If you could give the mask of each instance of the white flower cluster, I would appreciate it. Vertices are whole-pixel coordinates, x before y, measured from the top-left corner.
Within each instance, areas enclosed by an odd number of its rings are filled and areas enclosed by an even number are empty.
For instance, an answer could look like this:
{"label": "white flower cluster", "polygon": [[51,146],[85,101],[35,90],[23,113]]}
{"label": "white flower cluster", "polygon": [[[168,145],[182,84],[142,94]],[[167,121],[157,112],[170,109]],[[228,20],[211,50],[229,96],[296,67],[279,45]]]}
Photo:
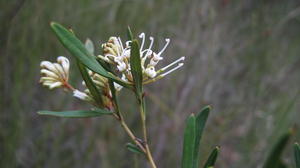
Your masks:
{"label": "white flower cluster", "polygon": [[[66,57],[60,56],[57,59],[57,63],[53,63],[49,61],[43,61],[40,63],[41,69],[41,76],[40,81],[42,85],[47,87],[50,89],[58,88],[61,87],[67,90],[71,90],[73,92],[73,96],[81,100],[83,100],[89,102],[93,104],[97,104],[93,98],[90,92],[87,87],[83,92],[74,88],[68,83],[69,77],[69,73],[70,63],[69,61]],[[101,90],[103,94],[102,97],[103,102],[106,107],[110,107],[111,106],[111,102],[110,100],[111,96],[111,92],[109,86],[108,79],[104,77],[89,70],[88,71],[88,72],[95,85]],[[117,91],[121,90],[122,86],[115,84],[115,87]],[[86,87],[85,83],[83,81],[83,85]]]}
{"label": "white flower cluster", "polygon": [[[165,50],[170,42],[170,39],[165,39],[166,43],[164,47],[157,53],[152,50],[154,39],[153,37],[149,37],[150,43],[149,47],[144,48],[145,44],[145,34],[141,33],[138,37],[142,40],[140,48],[141,63],[143,74],[143,84],[149,83],[163,77],[179,68],[183,66],[185,57],[180,58],[168,65],[158,70],[154,69],[161,59],[163,59],[162,54]],[[102,44],[103,51],[105,56],[99,55],[98,57],[106,62],[116,66],[117,70],[122,73],[121,79],[128,82],[132,82],[132,77],[130,65],[130,55],[131,51],[130,44],[131,41],[126,41],[124,46],[121,41],[120,37],[110,37],[107,43]],[[164,71],[169,70],[166,72]]]}
{"label": "white flower cluster", "polygon": [[[84,91],[80,91],[74,88],[68,83],[69,75],[70,62],[66,57],[60,56],[57,59],[57,63],[53,63],[48,61],[42,61],[40,65],[41,67],[41,76],[40,81],[42,85],[47,87],[50,89],[62,87],[62,88],[71,90],[73,92],[73,96],[82,100],[87,101],[93,104],[97,104],[93,98],[93,97],[87,87]],[[145,34],[141,33],[139,36],[141,39],[140,53],[142,70],[143,74],[143,84],[151,83],[161,78],[183,66],[185,57],[181,57],[170,64],[158,70],[155,69],[156,65],[163,59],[162,54],[165,50],[170,42],[170,39],[165,39],[166,43],[162,49],[158,52],[153,52],[152,47],[154,42],[154,38],[150,36],[150,43],[148,47],[145,47]],[[130,45],[131,41],[126,41],[124,46],[120,38],[121,37],[111,37],[108,41],[102,45],[104,56],[100,55],[98,57],[106,62],[115,66],[117,71],[121,73],[121,80],[132,83],[133,81],[130,64],[130,59],[131,47]],[[108,108],[112,106],[111,101],[111,91],[109,87],[108,79],[98,74],[88,70],[88,72],[92,80],[98,89],[100,89],[102,93],[102,99],[104,106]],[[123,88],[120,84],[114,83],[116,90],[119,91]],[[82,84],[86,87],[85,83]]]}
{"label": "white flower cluster", "polygon": [[69,69],[70,65],[69,61],[66,57],[60,56],[57,59],[57,63],[52,63],[48,61],[42,61],[40,65],[41,67],[41,73],[42,77],[40,79],[40,83],[41,81],[42,85],[47,87],[50,89],[61,87],[65,87],[68,88],[68,87]]}

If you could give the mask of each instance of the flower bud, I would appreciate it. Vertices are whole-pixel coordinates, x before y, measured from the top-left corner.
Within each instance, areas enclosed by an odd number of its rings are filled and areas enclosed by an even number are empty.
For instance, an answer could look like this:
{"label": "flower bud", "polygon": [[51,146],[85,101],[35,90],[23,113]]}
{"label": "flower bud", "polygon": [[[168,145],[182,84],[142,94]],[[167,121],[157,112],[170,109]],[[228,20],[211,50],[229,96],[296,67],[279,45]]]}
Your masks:
{"label": "flower bud", "polygon": [[47,87],[50,89],[52,89],[62,87],[67,87],[67,84],[69,76],[69,60],[65,57],[61,56],[57,58],[57,63],[52,63],[48,61],[42,61],[40,65],[41,69],[41,74],[40,83],[42,83],[42,85]]}

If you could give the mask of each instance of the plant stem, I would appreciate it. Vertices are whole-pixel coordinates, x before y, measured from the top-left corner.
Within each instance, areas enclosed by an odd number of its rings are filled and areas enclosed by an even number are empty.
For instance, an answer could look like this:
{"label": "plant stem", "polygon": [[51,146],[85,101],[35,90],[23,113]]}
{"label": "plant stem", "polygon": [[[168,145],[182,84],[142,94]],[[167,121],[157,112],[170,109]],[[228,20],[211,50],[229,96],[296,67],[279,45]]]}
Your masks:
{"label": "plant stem", "polygon": [[142,122],[143,136],[145,144],[146,150],[146,154],[147,158],[150,163],[152,168],[157,168],[157,167],[154,161],[148,144],[147,131],[146,122],[146,118],[145,105],[144,98],[141,97],[139,100],[140,112]]}
{"label": "plant stem", "polygon": [[138,140],[132,132],[124,121],[123,119],[121,122],[121,124],[122,126],[126,132],[135,144],[145,153],[147,153],[147,151],[141,143],[141,142],[138,141]]}
{"label": "plant stem", "polygon": [[126,123],[121,112],[120,113],[119,109],[117,113],[114,113],[114,117],[119,121],[122,127],[134,143],[146,154],[146,149],[140,141],[139,142],[137,137],[136,139],[136,137]]}

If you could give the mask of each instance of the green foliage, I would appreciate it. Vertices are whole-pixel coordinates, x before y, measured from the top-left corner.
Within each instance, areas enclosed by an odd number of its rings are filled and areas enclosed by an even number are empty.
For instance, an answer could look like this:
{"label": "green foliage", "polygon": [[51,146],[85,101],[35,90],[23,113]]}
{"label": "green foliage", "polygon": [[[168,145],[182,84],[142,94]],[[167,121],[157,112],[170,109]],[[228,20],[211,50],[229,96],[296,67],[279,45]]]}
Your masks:
{"label": "green foliage", "polygon": [[138,42],[137,40],[133,40],[131,43],[130,63],[131,71],[133,78],[135,89],[135,91],[138,97],[140,98],[143,91],[142,87],[143,77],[141,63],[140,51]]}
{"label": "green foliage", "polygon": [[195,159],[192,161],[194,162],[193,164],[194,168],[198,168],[199,166],[199,152],[200,142],[205,125],[210,112],[211,108],[210,106],[207,106],[203,108],[200,113],[198,113],[196,117],[195,136],[194,156]]}
{"label": "green foliage", "polygon": [[192,114],[189,117],[187,121],[184,136],[183,153],[182,158],[182,168],[198,168],[199,166],[199,150],[200,142],[202,135],[209,113],[211,109],[210,106],[207,106],[201,110],[201,112],[196,115]]}
{"label": "green foliage", "polygon": [[219,150],[220,152],[220,147],[216,146],[218,147],[215,147],[214,149],[209,156],[205,164],[204,163],[204,168],[209,168],[214,166],[218,156]]}
{"label": "green foliage", "polygon": [[[9,40],[1,40],[1,57],[5,75],[0,75],[2,88],[7,91],[1,102],[4,106],[0,121],[1,125],[0,138],[4,155],[0,157],[0,167],[77,167],[83,167],[94,163],[99,160],[99,152],[94,150],[93,144],[97,138],[112,144],[112,151],[108,150],[100,154],[107,160],[101,160],[100,167],[128,167],[128,159],[123,159],[124,153],[120,150],[116,153],[119,141],[126,141],[128,137],[112,138],[104,129],[103,124],[114,130],[120,128],[116,124],[103,120],[99,123],[92,125],[92,129],[84,130],[84,122],[78,122],[78,130],[75,136],[79,137],[88,133],[92,136],[86,136],[84,141],[79,138],[70,140],[67,132],[56,133],[51,127],[54,122],[63,130],[69,127],[69,123],[50,120],[40,122],[36,120],[32,122],[32,113],[43,107],[47,107],[55,109],[60,108],[76,107],[84,109],[85,105],[67,100],[62,96],[58,97],[41,90],[36,83],[37,65],[41,59],[52,59],[58,54],[64,53],[58,45],[49,30],[48,25],[49,21],[54,19],[70,25],[84,37],[88,36],[97,41],[105,39],[111,35],[120,34],[125,25],[132,25],[137,32],[144,31],[163,37],[170,35],[174,37],[173,41],[174,49],[169,50],[170,57],[178,53],[186,54],[191,58],[187,66],[186,73],[176,73],[176,79],[165,80],[160,83],[166,86],[170,85],[169,89],[159,90],[155,87],[146,91],[153,95],[160,93],[158,103],[152,103],[152,111],[159,120],[153,122],[153,130],[159,130],[161,117],[165,115],[164,110],[160,108],[160,104],[169,106],[173,109],[177,109],[177,104],[189,107],[199,108],[204,101],[213,102],[220,110],[216,116],[222,120],[209,126],[217,133],[208,135],[208,145],[203,146],[204,151],[208,151],[211,142],[216,139],[220,140],[227,147],[232,147],[240,158],[246,158],[238,161],[228,160],[229,167],[236,168],[244,167],[249,168],[257,167],[258,162],[254,158],[260,157],[264,154],[257,151],[256,145],[265,143],[266,139],[273,131],[276,136],[279,129],[283,129],[293,122],[298,122],[299,106],[284,109],[292,100],[293,95],[299,95],[299,67],[299,32],[298,15],[293,15],[293,11],[297,11],[297,1],[293,0],[288,2],[280,1],[250,1],[246,3],[227,1],[221,4],[210,1],[136,1],[116,1],[106,0],[100,3],[94,0],[88,1],[77,0],[65,6],[65,1],[26,1],[19,13],[11,4],[22,1],[3,1],[5,8],[0,15],[5,16],[14,16],[9,26],[1,25],[7,27],[6,33],[1,34],[1,39],[7,35]],[[183,80],[187,80],[186,74],[194,74],[193,79],[198,86],[192,88],[189,95],[192,99],[178,103],[176,98],[164,102],[167,95],[173,97],[179,93],[175,91],[193,86],[188,84],[183,87]],[[158,155],[162,167],[176,167],[178,155]],[[168,139],[168,144],[161,151],[165,153],[173,152],[178,141],[179,137]],[[245,127],[249,128],[241,139],[234,128]],[[272,126],[266,129],[266,121],[270,116],[276,127]],[[234,146],[228,142],[229,136],[242,143]],[[127,119],[135,127],[140,124],[136,121],[136,116]],[[125,111],[132,111],[132,106],[126,101],[123,105]],[[178,132],[168,131],[162,134],[172,138]],[[84,156],[78,159],[82,151],[75,148],[79,144],[84,147]],[[42,154],[36,157],[31,157],[30,151],[38,151]],[[184,113],[170,113],[171,117],[180,118]],[[153,138],[163,135],[159,132],[153,131]],[[246,120],[248,124],[237,125],[237,121]],[[62,148],[67,140],[70,148]],[[199,19],[198,11],[203,11],[200,16],[205,19]],[[41,99],[41,91],[43,99],[38,103],[31,103]],[[81,80],[79,76],[73,79],[77,82]],[[168,123],[179,124],[170,119]],[[14,85],[14,89],[4,89]],[[125,92],[122,98],[128,98]],[[234,105],[232,102],[230,97],[234,97]],[[35,139],[34,144],[28,139]],[[54,143],[46,140],[55,139]],[[10,8],[13,12],[6,14]],[[238,41],[240,47],[229,47],[236,46]],[[37,132],[43,135],[36,137]],[[212,88],[204,91],[207,86]],[[281,28],[278,32],[278,22]],[[294,102],[299,102],[299,96]],[[250,112],[253,117],[247,117]],[[226,132],[225,136],[219,132]],[[92,130],[97,130],[94,135]],[[220,93],[226,93],[223,97]],[[183,25],[182,21],[188,23]]]}
{"label": "green foliage", "polygon": [[144,154],[143,151],[142,151],[135,145],[131,143],[127,143],[126,146],[127,149],[132,152],[138,154]]}
{"label": "green foliage", "polygon": [[92,117],[96,117],[104,115],[111,115],[112,113],[112,112],[102,109],[95,109],[93,110],[85,110],[67,111],[60,112],[50,111],[39,111],[38,114],[42,115],[46,115],[59,117],[72,118],[81,118]]}
{"label": "green foliage", "polygon": [[133,35],[130,27],[128,25],[127,30],[127,38],[132,41],[133,39]]}
{"label": "green foliage", "polygon": [[188,118],[186,123],[186,127],[184,133],[183,151],[182,160],[182,168],[193,168],[194,159],[195,159],[194,155],[195,139],[195,134],[196,134],[195,130],[196,123],[196,119],[194,114],[191,114]]}
{"label": "green foliage", "polygon": [[56,35],[62,44],[68,49],[70,53],[74,56],[83,64],[88,68],[93,71],[103,76],[108,78],[121,85],[130,88],[130,84],[124,82],[105,70],[97,61],[95,56],[91,55],[91,54],[85,47],[79,39],[77,39],[75,35],[71,32],[58,23],[53,22],[52,21],[51,26]]}
{"label": "green foliage", "polygon": [[82,62],[77,61],[77,64],[82,77],[93,98],[102,109],[103,107],[103,101],[101,95],[104,93],[100,90],[99,90],[94,83],[91,78],[87,71],[86,67],[81,63]]}
{"label": "green foliage", "polygon": [[295,143],[294,146],[294,154],[296,166],[296,168],[300,168],[300,147],[298,143]]}
{"label": "green foliage", "polygon": [[281,136],[277,142],[272,148],[263,167],[264,168],[280,168],[285,167],[284,164],[281,159],[282,154],[287,145],[290,138],[291,138],[292,132],[290,131]]}

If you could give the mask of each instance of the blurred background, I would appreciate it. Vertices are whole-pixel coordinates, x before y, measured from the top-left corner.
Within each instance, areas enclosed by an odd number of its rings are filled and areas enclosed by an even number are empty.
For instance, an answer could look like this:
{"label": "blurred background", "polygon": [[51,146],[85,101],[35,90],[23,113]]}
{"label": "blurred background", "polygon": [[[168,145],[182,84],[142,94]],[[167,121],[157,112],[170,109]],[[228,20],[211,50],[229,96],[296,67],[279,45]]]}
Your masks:
{"label": "blurred background", "polygon": [[[221,154],[215,167],[246,168],[260,167],[278,137],[292,127],[299,125],[300,94],[300,2],[296,0],[281,1],[277,0],[134,0],[53,0],[49,1],[31,0],[0,0],[0,7],[0,80],[1,90],[0,103],[1,107],[0,122],[0,167],[50,168],[55,167],[92,168],[146,167],[144,159],[126,150],[125,145],[130,140],[115,120],[107,116],[91,119],[65,119],[36,115],[38,110],[50,110],[87,109],[91,107],[73,98],[70,93],[66,93],[59,89],[51,91],[39,85],[39,63],[43,60],[55,61],[57,56],[64,55],[72,60],[71,84],[81,88],[81,79],[71,56],[62,46],[49,27],[50,21],[55,21],[73,29],[83,42],[88,36],[97,46],[97,53],[100,54],[100,44],[104,42],[112,35],[126,38],[126,29],[129,24],[136,36],[142,32],[155,37],[155,49],[159,50],[164,44],[164,38],[171,38],[171,42],[159,66],[164,66],[182,55],[186,56],[186,63],[184,67],[156,83],[146,86],[147,98],[148,121],[151,147],[159,167],[179,167],[182,147],[182,138],[185,119],[191,112],[199,112],[202,107],[209,104],[213,107],[201,144],[201,160],[205,160],[215,145],[221,145]],[[134,97],[130,92],[123,90],[120,96],[121,105],[131,128],[140,135],[140,125]],[[292,152],[290,144],[285,152],[285,162],[292,167],[294,162],[290,156]],[[292,142],[299,140],[299,131],[296,131]]]}

